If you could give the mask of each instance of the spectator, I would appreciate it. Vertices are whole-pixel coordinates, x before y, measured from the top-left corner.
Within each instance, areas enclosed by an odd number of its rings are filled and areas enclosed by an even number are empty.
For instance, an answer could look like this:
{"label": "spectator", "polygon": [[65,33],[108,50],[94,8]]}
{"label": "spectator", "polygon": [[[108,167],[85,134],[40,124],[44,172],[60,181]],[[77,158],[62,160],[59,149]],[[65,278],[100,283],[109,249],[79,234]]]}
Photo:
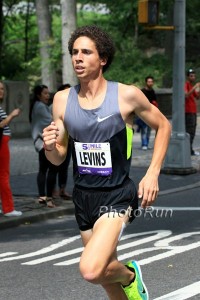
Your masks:
{"label": "spectator", "polygon": [[[11,131],[8,125],[15,117],[19,116],[20,112],[19,108],[14,109],[8,116],[6,113],[2,108],[0,105],[0,130],[1,128],[0,146],[0,196],[2,204],[2,211],[4,215],[4,216],[9,217],[21,216],[22,212],[14,209],[14,203],[11,189],[10,184],[10,159],[9,142],[11,134]],[[3,100],[4,96],[4,86],[3,82],[0,81],[0,104]]]}
{"label": "spectator", "polygon": [[[151,133],[151,127],[149,126],[144,122],[140,119],[138,119],[137,122],[138,126],[140,130],[139,130],[141,134],[141,144],[142,150],[145,150],[150,149],[149,144],[150,137]],[[156,96],[155,92],[153,88],[154,83],[154,79],[153,76],[147,76],[145,79],[145,87],[141,89],[151,104],[152,104],[158,107],[158,102],[157,104]]]}
{"label": "spectator", "polygon": [[38,153],[39,161],[39,171],[37,177],[37,181],[39,196],[38,203],[47,205],[47,207],[51,208],[55,207],[55,205],[52,198],[53,190],[56,181],[57,167],[52,164],[47,160],[43,147],[42,131],[52,120],[52,116],[50,108],[48,105],[49,103],[49,93],[47,85],[39,85],[34,88],[34,97],[30,107],[29,120],[30,118],[31,126],[32,136],[35,148]]}
{"label": "spectator", "polygon": [[200,82],[199,82],[195,84],[196,76],[195,72],[193,69],[189,69],[186,74],[187,75],[187,79],[185,83],[185,120],[186,132],[190,134],[190,145],[191,155],[199,155],[199,151],[194,151],[193,147],[193,143],[195,135],[196,130],[197,118],[197,110],[196,99],[199,99],[200,95],[199,90],[200,86]]}

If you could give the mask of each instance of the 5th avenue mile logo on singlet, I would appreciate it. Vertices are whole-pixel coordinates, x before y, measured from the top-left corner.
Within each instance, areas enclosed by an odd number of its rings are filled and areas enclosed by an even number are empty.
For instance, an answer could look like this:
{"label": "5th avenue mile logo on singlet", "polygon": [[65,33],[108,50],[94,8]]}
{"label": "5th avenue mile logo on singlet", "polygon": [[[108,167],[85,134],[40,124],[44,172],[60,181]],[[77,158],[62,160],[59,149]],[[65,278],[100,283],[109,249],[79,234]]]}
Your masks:
{"label": "5th avenue mile logo on singlet", "polygon": [[112,172],[112,164],[111,159],[110,144],[108,143],[85,143],[75,142],[75,146],[76,156],[78,168],[80,174],[87,174],[94,175],[107,176],[111,174]]}

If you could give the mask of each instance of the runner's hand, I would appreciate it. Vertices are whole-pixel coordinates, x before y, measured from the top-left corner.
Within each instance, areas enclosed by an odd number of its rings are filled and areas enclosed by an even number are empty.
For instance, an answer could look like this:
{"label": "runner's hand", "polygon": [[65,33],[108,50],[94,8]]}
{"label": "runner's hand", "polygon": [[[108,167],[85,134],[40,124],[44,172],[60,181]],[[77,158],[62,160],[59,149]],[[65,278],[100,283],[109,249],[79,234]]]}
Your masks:
{"label": "runner's hand", "polygon": [[51,122],[51,123],[48,127],[44,128],[43,133],[44,148],[48,151],[51,151],[55,149],[56,145],[57,138],[59,134],[59,130],[57,126],[56,127],[55,122]]}
{"label": "runner's hand", "polygon": [[150,174],[146,174],[142,179],[139,184],[138,195],[139,199],[141,199],[142,200],[141,205],[142,208],[144,208],[148,207],[152,205],[156,199],[159,191],[158,180],[158,176]]}

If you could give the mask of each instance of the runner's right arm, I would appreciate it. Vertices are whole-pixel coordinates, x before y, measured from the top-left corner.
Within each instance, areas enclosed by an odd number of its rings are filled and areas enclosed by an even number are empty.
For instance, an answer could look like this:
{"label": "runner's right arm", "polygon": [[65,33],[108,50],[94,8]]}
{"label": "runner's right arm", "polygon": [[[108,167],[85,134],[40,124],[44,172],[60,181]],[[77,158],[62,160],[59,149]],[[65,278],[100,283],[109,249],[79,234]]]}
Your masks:
{"label": "runner's right arm", "polygon": [[65,128],[64,123],[64,117],[69,90],[69,89],[55,93],[57,94],[54,96],[53,105],[53,122],[47,127],[43,130],[43,137],[45,153],[47,158],[52,164],[59,165],[64,161],[67,153],[68,139],[68,134]]}

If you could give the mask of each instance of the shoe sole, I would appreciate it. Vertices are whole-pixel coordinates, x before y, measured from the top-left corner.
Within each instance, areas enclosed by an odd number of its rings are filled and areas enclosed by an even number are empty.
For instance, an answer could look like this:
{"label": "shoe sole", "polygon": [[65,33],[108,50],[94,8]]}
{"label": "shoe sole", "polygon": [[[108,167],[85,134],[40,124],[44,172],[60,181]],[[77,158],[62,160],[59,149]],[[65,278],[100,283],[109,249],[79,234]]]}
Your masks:
{"label": "shoe sole", "polygon": [[134,261],[133,267],[135,265],[136,265],[138,273],[139,273],[143,286],[146,292],[147,300],[149,300],[149,296],[147,288],[143,280],[142,274],[140,266],[137,261]]}

